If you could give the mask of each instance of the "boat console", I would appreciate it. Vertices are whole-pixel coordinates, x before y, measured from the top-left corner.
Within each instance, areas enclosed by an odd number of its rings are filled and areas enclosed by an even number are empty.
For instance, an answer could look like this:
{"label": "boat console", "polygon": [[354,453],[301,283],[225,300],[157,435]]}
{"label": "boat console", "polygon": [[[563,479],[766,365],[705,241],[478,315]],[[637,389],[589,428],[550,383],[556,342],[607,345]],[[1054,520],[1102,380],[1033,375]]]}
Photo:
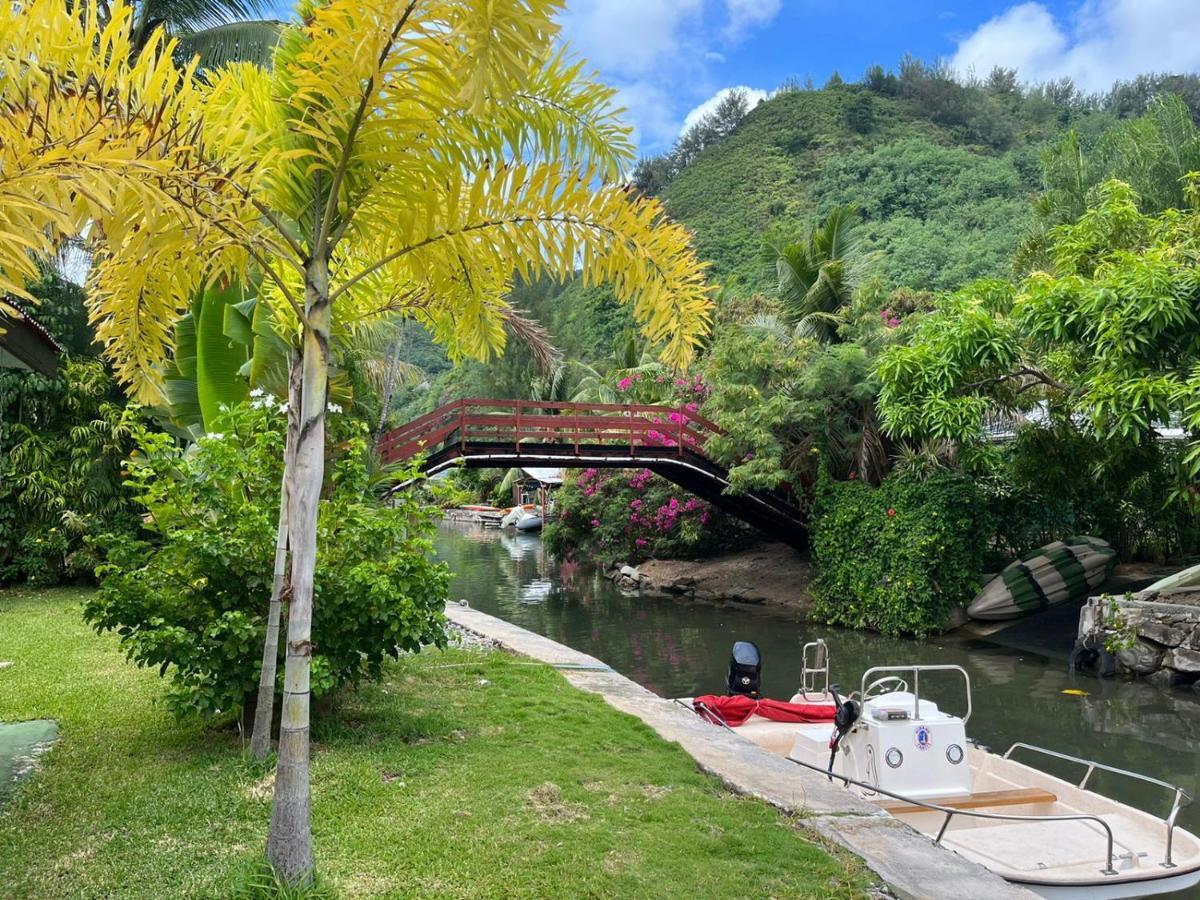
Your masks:
{"label": "boat console", "polygon": [[[966,757],[967,743],[965,728],[971,705],[969,675],[959,666],[912,666],[901,669],[876,667],[864,674],[861,692],[861,714],[849,732],[842,738],[834,771],[894,792],[921,799],[965,794],[971,792],[971,773]],[[959,717],[942,711],[934,701],[920,699],[919,680],[922,672],[952,671],[961,675],[966,687],[967,717]],[[903,671],[912,681],[912,691],[905,677],[895,674],[878,675]]]}

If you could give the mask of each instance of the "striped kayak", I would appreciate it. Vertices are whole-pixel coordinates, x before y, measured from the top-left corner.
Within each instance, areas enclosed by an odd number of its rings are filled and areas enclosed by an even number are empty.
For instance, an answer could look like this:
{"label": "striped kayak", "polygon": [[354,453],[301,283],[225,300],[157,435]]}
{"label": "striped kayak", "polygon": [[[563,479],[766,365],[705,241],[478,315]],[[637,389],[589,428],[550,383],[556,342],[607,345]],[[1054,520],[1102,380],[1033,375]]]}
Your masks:
{"label": "striped kayak", "polygon": [[982,620],[1004,620],[1035,612],[1064,601],[1082,598],[1106,580],[1116,560],[1116,550],[1104,540],[1092,537],[1078,536],[1045,545],[1006,567],[984,587],[967,608],[970,618]]}

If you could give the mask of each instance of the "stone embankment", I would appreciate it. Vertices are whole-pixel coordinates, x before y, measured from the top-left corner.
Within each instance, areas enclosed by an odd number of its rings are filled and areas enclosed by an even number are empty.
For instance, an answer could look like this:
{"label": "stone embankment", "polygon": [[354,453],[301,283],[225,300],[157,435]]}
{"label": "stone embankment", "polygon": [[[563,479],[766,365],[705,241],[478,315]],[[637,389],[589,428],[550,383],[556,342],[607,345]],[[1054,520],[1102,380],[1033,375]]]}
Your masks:
{"label": "stone embankment", "polygon": [[802,769],[740,737],[705,722],[688,708],[651,692],[617,672],[602,661],[463,604],[450,603],[445,612],[452,624],[509,650],[555,667],[573,686],[600,695],[608,704],[643,721],[664,739],[678,743],[695,761],[700,769],[721,779],[730,790],[766,801],[794,818],[796,823],[858,854],[898,898],[929,900],[1036,900],[1033,894],[942,847],[821,775]]}
{"label": "stone embankment", "polygon": [[811,604],[812,567],[809,562],[793,549],[783,544],[768,543],[747,550],[699,560],[648,560],[638,566],[616,565],[604,574],[622,590],[669,596],[709,603],[729,602],[771,608],[782,611],[804,612]]}
{"label": "stone embankment", "polygon": [[1200,591],[1194,587],[1172,590],[1127,594],[1123,597],[1102,596],[1089,599],[1081,611],[1076,657],[1090,660],[1099,674],[1122,674],[1146,679],[1163,687],[1187,685],[1200,688]]}

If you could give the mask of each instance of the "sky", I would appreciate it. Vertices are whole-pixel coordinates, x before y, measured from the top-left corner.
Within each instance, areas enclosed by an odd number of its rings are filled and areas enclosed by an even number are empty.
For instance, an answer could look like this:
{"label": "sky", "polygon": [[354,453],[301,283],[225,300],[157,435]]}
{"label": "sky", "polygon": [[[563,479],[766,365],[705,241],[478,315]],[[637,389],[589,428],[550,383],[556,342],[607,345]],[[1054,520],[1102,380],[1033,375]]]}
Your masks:
{"label": "sky", "polygon": [[894,67],[906,52],[929,61],[941,57],[963,74],[972,69],[984,76],[996,64],[1016,68],[1022,81],[1037,82],[1068,76],[1084,90],[1105,90],[1115,81],[1146,72],[1192,72],[1200,70],[1200,0],[851,0],[567,0],[562,19],[564,39],[597,69],[602,80],[615,88],[641,153],[658,153],[670,148],[684,126],[714,106],[722,91],[744,86],[754,99],[765,97],[791,76],[823,84],[835,70],[846,80],[858,80],[871,63]]}
{"label": "sky", "polygon": [[568,43],[597,68],[603,80],[617,89],[641,152],[652,153],[668,149],[685,125],[712,106],[722,90],[745,86],[754,98],[764,97],[791,76],[823,84],[835,69],[845,80],[857,80],[873,62],[892,68],[906,52],[927,60],[944,58],[963,74],[970,69],[985,75],[996,64],[1017,68],[1022,81],[1037,82],[1069,76],[1084,90],[1106,90],[1113,81],[1149,71],[1200,71],[1200,0],[1047,0],[1017,3],[992,0],[623,0],[568,0],[562,24]]}

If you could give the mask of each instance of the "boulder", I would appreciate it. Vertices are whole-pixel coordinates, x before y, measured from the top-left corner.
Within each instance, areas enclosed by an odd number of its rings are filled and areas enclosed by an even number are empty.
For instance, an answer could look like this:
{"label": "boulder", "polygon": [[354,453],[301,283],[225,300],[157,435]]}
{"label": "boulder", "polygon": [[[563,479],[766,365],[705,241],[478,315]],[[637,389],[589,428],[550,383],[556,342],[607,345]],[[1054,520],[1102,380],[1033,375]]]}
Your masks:
{"label": "boulder", "polygon": [[968,623],[969,619],[965,606],[955,605],[951,610],[946,624],[944,628],[945,631],[951,631],[961,627]]}
{"label": "boulder", "polygon": [[1158,644],[1168,647],[1177,647],[1182,643],[1186,633],[1181,629],[1162,622],[1151,619],[1147,619],[1137,625],[1137,632],[1139,636],[1144,637]]}
{"label": "boulder", "polygon": [[1137,675],[1147,675],[1158,670],[1161,666],[1165,651],[1163,647],[1146,640],[1138,638],[1131,647],[1122,649],[1115,654],[1120,665]]}
{"label": "boulder", "polygon": [[1200,674],[1200,651],[1190,649],[1182,647],[1176,647],[1164,655],[1162,665],[1179,672],[1191,674]]}

